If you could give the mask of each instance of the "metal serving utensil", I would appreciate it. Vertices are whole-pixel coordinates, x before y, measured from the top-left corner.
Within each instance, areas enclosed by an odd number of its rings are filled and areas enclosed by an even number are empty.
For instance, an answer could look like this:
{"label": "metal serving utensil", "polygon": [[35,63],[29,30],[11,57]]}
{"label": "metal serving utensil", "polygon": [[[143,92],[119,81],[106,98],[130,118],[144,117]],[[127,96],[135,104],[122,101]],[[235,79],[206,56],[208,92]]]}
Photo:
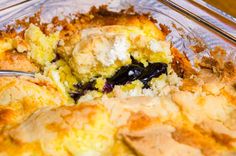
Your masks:
{"label": "metal serving utensil", "polygon": [[5,76],[14,76],[12,77],[17,76],[22,76],[35,77],[35,73],[29,72],[18,71],[10,70],[0,70],[0,77]]}

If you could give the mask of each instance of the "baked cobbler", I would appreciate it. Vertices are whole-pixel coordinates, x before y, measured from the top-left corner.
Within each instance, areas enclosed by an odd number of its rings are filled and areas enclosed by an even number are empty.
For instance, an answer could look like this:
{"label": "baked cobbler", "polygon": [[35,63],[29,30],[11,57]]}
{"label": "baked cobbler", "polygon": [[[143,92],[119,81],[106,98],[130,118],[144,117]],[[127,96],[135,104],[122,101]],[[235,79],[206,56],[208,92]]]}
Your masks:
{"label": "baked cobbler", "polygon": [[15,70],[35,73],[35,77],[0,77],[0,155],[7,156],[15,155],[52,156],[137,156],[231,156],[236,155],[236,71],[235,64],[225,55],[225,51],[219,48],[212,50],[210,57],[204,57],[196,63],[198,69],[192,67],[188,59],[168,42],[165,35],[148,15],[131,14],[123,12],[119,13],[113,13],[102,8],[92,10],[87,14],[79,14],[72,20],[60,20],[56,17],[49,24],[43,24],[34,20],[30,23],[18,22],[24,28],[22,32],[6,31],[1,31],[0,48],[0,70]]}

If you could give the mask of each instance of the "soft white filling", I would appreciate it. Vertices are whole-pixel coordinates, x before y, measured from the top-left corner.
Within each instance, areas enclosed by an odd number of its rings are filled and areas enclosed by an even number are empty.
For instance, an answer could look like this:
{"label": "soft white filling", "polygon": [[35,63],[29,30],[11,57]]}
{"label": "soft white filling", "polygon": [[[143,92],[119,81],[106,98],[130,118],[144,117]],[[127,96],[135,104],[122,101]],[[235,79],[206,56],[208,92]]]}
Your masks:
{"label": "soft white filling", "polygon": [[114,42],[110,49],[111,50],[105,51],[99,51],[101,52],[96,55],[98,61],[102,63],[103,65],[108,66],[109,66],[115,63],[116,60],[124,61],[128,59],[129,59],[130,56],[129,55],[128,50],[130,46],[130,45],[125,36],[116,36],[114,40]]}
{"label": "soft white filling", "polygon": [[166,41],[158,41],[154,39],[151,39],[149,42],[149,46],[150,50],[152,50],[154,52],[167,52],[165,53],[170,54],[170,43]]}

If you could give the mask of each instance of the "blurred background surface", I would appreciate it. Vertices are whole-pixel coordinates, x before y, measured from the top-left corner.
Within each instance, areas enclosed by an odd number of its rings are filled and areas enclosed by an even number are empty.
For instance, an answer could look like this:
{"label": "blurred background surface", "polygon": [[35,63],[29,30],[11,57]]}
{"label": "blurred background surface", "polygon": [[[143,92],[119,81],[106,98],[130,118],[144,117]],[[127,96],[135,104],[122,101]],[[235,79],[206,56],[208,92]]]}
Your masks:
{"label": "blurred background surface", "polygon": [[206,2],[219,9],[220,9],[225,12],[236,18],[236,0],[203,0]]}

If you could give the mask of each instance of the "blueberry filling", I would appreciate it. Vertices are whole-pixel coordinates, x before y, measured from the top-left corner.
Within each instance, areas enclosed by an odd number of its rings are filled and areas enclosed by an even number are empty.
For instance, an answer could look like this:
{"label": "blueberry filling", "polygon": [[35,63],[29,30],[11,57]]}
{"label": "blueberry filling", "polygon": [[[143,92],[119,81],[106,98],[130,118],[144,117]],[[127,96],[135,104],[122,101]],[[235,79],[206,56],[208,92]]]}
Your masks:
{"label": "blueberry filling", "polygon": [[144,71],[146,69],[138,65],[134,65],[132,64],[128,66],[124,66],[119,69],[115,74],[115,75],[110,78],[107,79],[107,82],[114,85],[123,85],[138,79],[142,74]]}
{"label": "blueberry filling", "polygon": [[87,91],[92,90],[96,90],[95,85],[95,81],[91,81],[83,85],[80,83],[79,83],[74,86],[76,89],[76,91],[69,93],[72,98],[76,101],[82,96],[86,94]]}
{"label": "blueberry filling", "polygon": [[148,82],[153,78],[155,77],[159,77],[162,74],[167,74],[167,64],[163,63],[149,63],[149,64],[145,69],[144,67],[137,64],[132,64],[128,66],[123,67],[115,73],[115,75],[111,78],[107,79],[106,83],[103,90],[106,93],[111,92],[115,85],[123,85],[131,82],[135,80],[139,80],[144,84],[144,88],[149,88]]}
{"label": "blueberry filling", "polygon": [[154,64],[149,64],[145,69],[142,74],[138,79],[144,84],[144,88],[149,88],[148,83],[152,78],[158,77],[163,74],[166,74],[167,76],[167,64],[163,63],[152,63]]}
{"label": "blueberry filling", "polygon": [[[103,88],[103,93],[108,93],[112,91],[115,85],[124,85],[130,83],[135,80],[139,80],[144,84],[144,88],[149,88],[148,82],[153,78],[158,77],[162,74],[167,74],[167,67],[168,67],[166,63],[151,63],[146,67],[144,67],[142,63],[140,63],[135,60],[133,60],[131,65],[121,67],[112,77],[107,79],[105,84]],[[82,84],[78,84],[76,85],[77,91],[75,92],[70,93],[70,95],[75,101],[79,99],[82,96],[89,90],[97,90],[95,87],[95,81],[91,81],[83,85]]]}

